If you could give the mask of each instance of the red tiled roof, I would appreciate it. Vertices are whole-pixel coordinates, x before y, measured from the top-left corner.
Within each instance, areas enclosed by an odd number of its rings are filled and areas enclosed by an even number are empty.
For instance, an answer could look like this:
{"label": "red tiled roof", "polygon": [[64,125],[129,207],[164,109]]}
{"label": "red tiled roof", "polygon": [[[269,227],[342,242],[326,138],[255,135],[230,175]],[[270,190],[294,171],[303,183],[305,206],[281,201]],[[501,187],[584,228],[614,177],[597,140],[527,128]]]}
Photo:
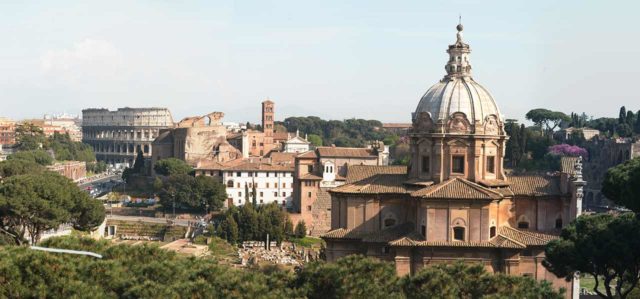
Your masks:
{"label": "red tiled roof", "polygon": [[321,237],[325,239],[358,240],[363,242],[376,243],[387,243],[391,246],[418,247],[463,247],[523,249],[529,246],[543,246],[552,240],[557,239],[558,235],[542,232],[521,230],[509,227],[501,227],[495,237],[489,240],[481,241],[428,241],[414,230],[415,226],[412,222],[407,222],[402,224],[376,232],[366,232],[356,229],[347,229],[341,228],[330,231]]}
{"label": "red tiled roof", "polygon": [[279,164],[288,163],[293,164],[295,161],[296,153],[290,153],[273,151],[269,153],[268,153],[267,157],[271,159],[271,163],[275,163]]}
{"label": "red tiled roof", "polygon": [[347,170],[346,184],[357,182],[375,175],[384,174],[396,174],[394,175],[405,174],[406,176],[407,170],[407,166],[384,166],[362,165],[348,165]]}
{"label": "red tiled roof", "polygon": [[323,178],[319,176],[315,175],[311,173],[308,173],[303,175],[299,178],[302,180],[322,180]]}
{"label": "red tiled roof", "polygon": [[563,195],[560,189],[560,176],[554,176],[538,174],[522,174],[520,175],[513,175],[508,177],[508,181],[510,182],[510,188],[516,196],[542,197],[545,196],[559,196]]}
{"label": "red tiled roof", "polygon": [[562,157],[561,160],[561,171],[570,175],[574,175],[575,171],[575,165],[578,159],[578,157]]}
{"label": "red tiled roof", "polygon": [[313,151],[307,151],[296,156],[299,158],[317,158],[316,152],[312,150]]}
{"label": "red tiled roof", "polygon": [[377,155],[373,149],[363,148],[334,147],[317,147],[316,150],[317,154],[321,157],[341,157],[364,158],[368,158],[372,159],[377,158]]}
{"label": "red tiled roof", "polygon": [[346,184],[329,190],[333,193],[364,194],[406,194],[416,189],[402,183],[407,179],[406,166],[378,166],[356,165],[348,165],[347,172]]}
{"label": "red tiled roof", "polygon": [[523,244],[529,246],[542,246],[546,245],[550,241],[559,238],[557,234],[541,232],[524,230],[504,226],[499,228],[499,234],[505,237]]}
{"label": "red tiled roof", "polygon": [[501,194],[488,188],[479,185],[461,178],[454,178],[441,183],[424,188],[411,193],[411,196],[424,198],[437,199],[452,199],[456,200],[458,199],[487,200],[495,200],[503,198]]}

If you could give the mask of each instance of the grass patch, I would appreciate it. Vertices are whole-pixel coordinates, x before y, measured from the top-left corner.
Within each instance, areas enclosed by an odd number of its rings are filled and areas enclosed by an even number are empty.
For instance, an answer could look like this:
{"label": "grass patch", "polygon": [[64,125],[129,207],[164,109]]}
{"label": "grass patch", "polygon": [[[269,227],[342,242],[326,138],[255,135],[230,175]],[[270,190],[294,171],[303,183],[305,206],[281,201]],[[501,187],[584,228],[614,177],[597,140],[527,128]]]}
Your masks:
{"label": "grass patch", "polygon": [[224,240],[218,237],[211,237],[211,240],[209,244],[209,248],[211,255],[215,257],[222,258],[235,257],[237,253],[236,247],[230,244]]}
{"label": "grass patch", "polygon": [[324,243],[323,239],[312,237],[306,236],[308,237],[300,238],[291,238],[290,241],[291,242],[297,245],[305,247],[318,247]]}

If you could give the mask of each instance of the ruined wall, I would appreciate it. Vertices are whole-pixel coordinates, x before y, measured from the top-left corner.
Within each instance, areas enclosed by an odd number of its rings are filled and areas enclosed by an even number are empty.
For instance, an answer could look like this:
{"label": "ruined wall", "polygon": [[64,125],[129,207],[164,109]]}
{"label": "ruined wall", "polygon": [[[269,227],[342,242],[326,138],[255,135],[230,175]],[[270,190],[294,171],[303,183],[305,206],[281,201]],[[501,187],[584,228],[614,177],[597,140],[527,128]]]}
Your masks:
{"label": "ruined wall", "polygon": [[587,210],[599,209],[613,205],[601,192],[602,182],[608,169],[629,160],[640,156],[640,141],[622,140],[606,140],[594,139],[585,145],[589,153],[589,159],[584,164],[584,180],[588,182],[584,189],[585,196],[583,204]]}

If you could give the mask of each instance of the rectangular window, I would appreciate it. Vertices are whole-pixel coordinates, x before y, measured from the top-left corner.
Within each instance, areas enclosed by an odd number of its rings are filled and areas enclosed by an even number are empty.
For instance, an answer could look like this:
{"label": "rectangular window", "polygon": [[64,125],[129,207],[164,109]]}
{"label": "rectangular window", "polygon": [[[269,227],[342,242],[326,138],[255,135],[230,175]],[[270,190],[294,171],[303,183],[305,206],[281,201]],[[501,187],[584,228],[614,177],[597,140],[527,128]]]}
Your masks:
{"label": "rectangular window", "polygon": [[236,173],[237,177],[241,177],[241,172],[238,172]]}
{"label": "rectangular window", "polygon": [[311,192],[308,192],[308,197],[311,198],[312,194]]}
{"label": "rectangular window", "polygon": [[274,196],[277,197],[278,196],[278,192],[274,192]]}
{"label": "rectangular window", "polygon": [[464,241],[465,239],[465,228],[463,227],[455,227],[453,228],[454,240],[460,241]]}
{"label": "rectangular window", "polygon": [[422,162],[421,167],[422,173],[429,173],[430,171],[430,161],[429,156],[422,156]]}
{"label": "rectangular window", "polygon": [[286,188],[286,183],[282,183],[282,188]]}
{"label": "rectangular window", "polygon": [[259,193],[260,197],[263,197],[263,192],[262,191]]}
{"label": "rectangular window", "polygon": [[455,155],[453,156],[452,157],[452,172],[455,173],[463,174],[464,172],[464,167],[465,157],[462,155]]}
{"label": "rectangular window", "polygon": [[286,197],[286,192],[282,192],[282,196],[285,197]]}
{"label": "rectangular window", "polygon": [[242,192],[238,192],[238,196],[241,197],[242,197]]}
{"label": "rectangular window", "polygon": [[486,163],[487,172],[492,174],[495,173],[495,157],[493,156],[488,156],[486,161],[487,165]]}
{"label": "rectangular window", "polygon": [[266,184],[266,188],[270,188],[270,184],[268,181]]}
{"label": "rectangular window", "polygon": [[313,172],[313,165],[307,165],[307,170],[309,173]]}

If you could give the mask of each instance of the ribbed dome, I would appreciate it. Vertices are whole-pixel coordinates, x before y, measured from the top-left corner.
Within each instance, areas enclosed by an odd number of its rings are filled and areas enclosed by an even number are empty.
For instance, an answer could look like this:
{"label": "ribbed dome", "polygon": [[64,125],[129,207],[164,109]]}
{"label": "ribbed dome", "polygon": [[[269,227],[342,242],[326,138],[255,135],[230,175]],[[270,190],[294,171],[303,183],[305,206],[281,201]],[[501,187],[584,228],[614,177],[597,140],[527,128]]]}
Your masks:
{"label": "ribbed dome", "polygon": [[428,112],[432,120],[436,123],[441,120],[445,122],[456,112],[464,113],[469,122],[473,125],[477,123],[484,123],[487,116],[494,115],[500,123],[502,120],[500,111],[489,91],[469,77],[454,77],[450,78],[446,78],[432,86],[421,99],[417,107],[414,117],[420,114],[420,112]]}
{"label": "ribbed dome", "polygon": [[448,47],[449,59],[445,67],[447,73],[443,79],[431,87],[421,99],[412,118],[414,125],[414,131],[425,131],[459,133],[494,134],[501,134],[503,121],[499,109],[489,91],[475,81],[471,76],[470,51],[470,46],[463,41],[462,34],[463,27],[460,23],[457,27],[456,42]]}

